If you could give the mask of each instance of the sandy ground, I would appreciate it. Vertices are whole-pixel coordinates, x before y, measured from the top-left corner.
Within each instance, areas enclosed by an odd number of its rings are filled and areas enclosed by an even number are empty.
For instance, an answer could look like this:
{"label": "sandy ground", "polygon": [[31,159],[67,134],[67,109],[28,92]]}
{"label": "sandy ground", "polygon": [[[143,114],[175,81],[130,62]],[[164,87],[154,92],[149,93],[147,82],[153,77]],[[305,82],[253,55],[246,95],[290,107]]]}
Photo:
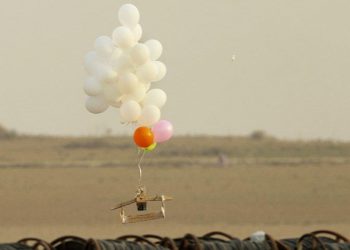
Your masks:
{"label": "sandy ground", "polygon": [[[175,200],[168,203],[166,208],[167,218],[163,220],[126,225],[120,224],[118,213],[109,211],[114,204],[133,197],[138,180],[138,171],[136,167],[122,168],[60,168],[0,169],[0,187],[1,206],[0,242],[14,241],[24,237],[34,236],[50,240],[60,236],[69,234],[97,238],[109,238],[127,234],[138,234],[153,233],[170,236],[181,236],[189,232],[200,235],[213,230],[221,230],[243,238],[256,230],[264,230],[277,238],[298,236],[311,230],[325,228],[335,230],[350,237],[350,168],[345,166],[329,167],[275,167],[258,166],[252,167],[208,168],[203,167],[179,168],[146,167],[143,180],[150,194],[168,194],[174,196]],[[158,209],[157,203],[151,208]]]}

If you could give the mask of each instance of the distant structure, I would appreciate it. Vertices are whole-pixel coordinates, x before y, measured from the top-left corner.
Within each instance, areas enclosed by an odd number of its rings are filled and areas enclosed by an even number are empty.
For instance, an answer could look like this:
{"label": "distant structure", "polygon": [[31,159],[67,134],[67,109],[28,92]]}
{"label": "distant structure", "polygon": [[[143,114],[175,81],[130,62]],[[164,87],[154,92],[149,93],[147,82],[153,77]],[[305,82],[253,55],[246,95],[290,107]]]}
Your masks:
{"label": "distant structure", "polygon": [[261,130],[256,130],[252,132],[249,137],[254,140],[262,140],[268,137],[267,133],[265,131]]}
{"label": "distant structure", "polygon": [[221,167],[225,167],[229,165],[229,159],[225,154],[221,153],[219,153],[218,158],[218,166]]}
{"label": "distant structure", "polygon": [[9,130],[0,124],[0,139],[9,139],[13,138],[17,136],[17,132],[14,130]]}

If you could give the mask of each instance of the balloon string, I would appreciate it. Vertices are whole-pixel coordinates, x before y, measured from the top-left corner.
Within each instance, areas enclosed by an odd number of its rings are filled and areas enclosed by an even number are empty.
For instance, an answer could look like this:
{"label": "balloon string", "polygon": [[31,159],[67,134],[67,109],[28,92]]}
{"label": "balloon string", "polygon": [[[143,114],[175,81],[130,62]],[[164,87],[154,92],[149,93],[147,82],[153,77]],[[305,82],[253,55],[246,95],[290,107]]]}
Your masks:
{"label": "balloon string", "polygon": [[138,154],[139,160],[138,160],[139,176],[139,186],[141,186],[142,182],[142,170],[141,163],[143,159],[145,154],[145,150],[142,150],[142,154],[140,156],[141,149],[138,149]]}

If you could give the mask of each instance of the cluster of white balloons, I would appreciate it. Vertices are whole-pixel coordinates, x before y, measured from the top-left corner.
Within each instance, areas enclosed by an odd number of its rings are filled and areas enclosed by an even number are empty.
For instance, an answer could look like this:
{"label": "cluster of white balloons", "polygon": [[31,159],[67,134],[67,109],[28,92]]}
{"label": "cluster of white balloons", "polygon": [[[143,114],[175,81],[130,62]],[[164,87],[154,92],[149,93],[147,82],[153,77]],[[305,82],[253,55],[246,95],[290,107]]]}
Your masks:
{"label": "cluster of white balloons", "polygon": [[143,43],[139,41],[142,35],[142,29],[139,23],[140,15],[138,10],[133,4],[125,4],[120,7],[118,16],[122,26],[116,28],[112,33],[112,37],[106,36],[101,36],[96,39],[94,45],[94,50],[87,53],[85,57],[85,68],[88,73],[88,77],[84,85],[84,91],[89,96],[86,100],[85,105],[88,111],[95,114],[103,112],[110,106],[120,108],[121,121],[128,123],[136,123],[140,126],[151,126],[159,120],[161,115],[160,109],[165,103],[167,99],[166,93],[160,89],[150,89],[152,82],[160,81],[166,74],[166,66],[158,60],[162,53],[163,49],[161,43],[157,40],[152,39]]}

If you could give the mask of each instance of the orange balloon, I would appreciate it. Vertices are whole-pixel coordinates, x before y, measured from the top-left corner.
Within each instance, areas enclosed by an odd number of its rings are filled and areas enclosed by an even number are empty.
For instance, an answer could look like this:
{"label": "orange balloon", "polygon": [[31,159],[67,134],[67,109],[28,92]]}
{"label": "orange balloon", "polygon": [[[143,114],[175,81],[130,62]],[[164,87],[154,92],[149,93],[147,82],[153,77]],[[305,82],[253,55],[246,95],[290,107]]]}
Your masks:
{"label": "orange balloon", "polygon": [[147,127],[140,127],[136,129],[134,133],[134,140],[135,144],[139,146],[139,147],[146,148],[153,144],[154,142],[154,137],[153,133],[151,129]]}

